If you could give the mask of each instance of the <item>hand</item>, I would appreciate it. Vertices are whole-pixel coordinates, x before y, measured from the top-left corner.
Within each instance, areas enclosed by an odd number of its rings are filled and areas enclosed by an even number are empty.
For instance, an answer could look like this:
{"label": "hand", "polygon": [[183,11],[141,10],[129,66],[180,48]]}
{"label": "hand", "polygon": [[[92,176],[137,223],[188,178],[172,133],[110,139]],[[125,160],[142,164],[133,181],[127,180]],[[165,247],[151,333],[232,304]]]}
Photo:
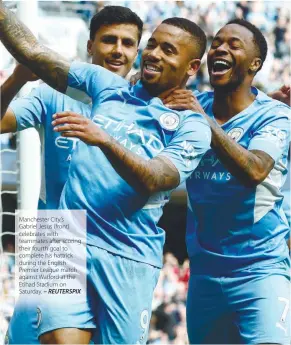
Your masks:
{"label": "hand", "polygon": [[133,85],[134,85],[140,80],[141,76],[141,72],[140,71],[130,77],[130,84]]}
{"label": "hand", "polygon": [[13,72],[12,77],[17,81],[24,83],[32,81],[35,81],[39,79],[32,71],[25,66],[21,64],[17,64]]}
{"label": "hand", "polygon": [[169,94],[164,97],[162,97],[162,100],[165,106],[171,109],[182,110],[191,110],[196,113],[205,114],[205,113],[203,109],[197,99],[194,95],[192,91],[183,89],[175,89]]}
{"label": "hand", "polygon": [[78,138],[88,145],[96,146],[100,146],[111,140],[110,139],[110,136],[104,131],[100,128],[92,121],[88,119],[81,115],[68,111],[64,112],[58,113],[53,116],[54,120],[52,123],[54,127],[54,131],[61,132],[61,135],[65,137],[73,137]]}
{"label": "hand", "polygon": [[278,90],[274,90],[276,91],[269,93],[269,96],[272,97],[272,98],[282,102],[289,106],[290,106],[290,86],[284,85]]}

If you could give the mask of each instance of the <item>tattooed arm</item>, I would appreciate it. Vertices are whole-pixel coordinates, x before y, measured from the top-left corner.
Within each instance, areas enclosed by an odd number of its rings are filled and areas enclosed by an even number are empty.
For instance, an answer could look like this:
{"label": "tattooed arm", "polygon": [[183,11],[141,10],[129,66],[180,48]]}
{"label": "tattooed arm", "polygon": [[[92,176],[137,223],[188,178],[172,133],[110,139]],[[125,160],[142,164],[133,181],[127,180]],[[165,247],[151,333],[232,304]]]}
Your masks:
{"label": "tattooed arm", "polygon": [[179,173],[173,163],[167,158],[162,156],[158,156],[148,161],[142,158],[128,150],[111,137],[110,140],[100,147],[113,167],[121,177],[134,187],[138,191],[149,196],[155,193],[174,189],[179,185],[180,181]]}
{"label": "tattooed arm", "polygon": [[78,138],[88,145],[97,146],[101,149],[113,167],[121,177],[131,185],[138,191],[143,194],[149,196],[157,192],[169,190],[173,189],[179,185],[180,179],[180,175],[174,164],[166,157],[162,156],[158,156],[152,159],[147,160],[130,151],[120,144],[112,137],[90,120],[78,114],[71,112],[64,112],[54,115],[54,120],[52,124],[57,132],[61,132],[63,137],[73,137]]}
{"label": "tattooed arm", "polygon": [[28,28],[22,23],[17,18],[11,11],[6,8],[1,0],[0,1],[0,38],[3,44],[16,60],[25,65],[39,77],[49,85],[61,92],[65,92],[67,87],[67,80],[70,64],[67,60],[58,54],[40,44]]}
{"label": "tattooed arm", "polygon": [[193,111],[204,115],[210,126],[212,134],[212,138],[211,145],[220,160],[232,175],[241,181],[245,186],[255,186],[261,183],[268,175],[274,166],[274,161],[270,155],[260,150],[247,150],[237,143],[214,122],[204,111],[194,94],[190,93],[186,90],[176,90],[164,101],[168,107],[181,109],[187,107],[191,104],[190,109]]}
{"label": "tattooed arm", "polygon": [[221,162],[229,171],[233,175],[245,185],[249,187],[254,187],[261,183],[268,175],[274,166],[274,161],[270,155],[260,150],[247,150],[237,143],[226,133],[211,119],[206,115],[205,115],[210,125],[212,133],[212,141],[211,145]]}

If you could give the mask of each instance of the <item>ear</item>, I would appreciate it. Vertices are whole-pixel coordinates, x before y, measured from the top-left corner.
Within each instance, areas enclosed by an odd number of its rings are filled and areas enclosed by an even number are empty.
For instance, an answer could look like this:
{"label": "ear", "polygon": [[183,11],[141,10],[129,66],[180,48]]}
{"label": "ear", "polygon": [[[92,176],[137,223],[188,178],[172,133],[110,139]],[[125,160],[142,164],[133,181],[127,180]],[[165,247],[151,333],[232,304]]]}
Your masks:
{"label": "ear", "polygon": [[88,40],[87,43],[87,51],[90,56],[92,56],[93,55],[92,50],[93,41],[92,40]]}
{"label": "ear", "polygon": [[262,60],[259,58],[255,58],[252,62],[249,68],[250,72],[255,74],[258,71],[262,64]]}
{"label": "ear", "polygon": [[194,59],[189,62],[188,69],[187,73],[189,77],[191,77],[195,75],[198,71],[201,65],[201,60],[199,59]]}

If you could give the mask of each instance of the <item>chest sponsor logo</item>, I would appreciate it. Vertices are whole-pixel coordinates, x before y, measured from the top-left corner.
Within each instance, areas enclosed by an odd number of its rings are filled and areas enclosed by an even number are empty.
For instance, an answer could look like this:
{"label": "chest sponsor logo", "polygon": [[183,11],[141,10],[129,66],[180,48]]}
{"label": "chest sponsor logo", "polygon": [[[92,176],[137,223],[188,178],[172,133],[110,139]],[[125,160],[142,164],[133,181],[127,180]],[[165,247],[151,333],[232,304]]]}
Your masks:
{"label": "chest sponsor logo", "polygon": [[180,119],[178,115],[174,113],[169,112],[165,112],[167,113],[164,113],[160,116],[159,120],[162,127],[167,130],[173,131],[177,129],[180,123]]}
{"label": "chest sponsor logo", "polygon": [[238,127],[236,128],[234,128],[229,131],[228,134],[231,138],[237,142],[242,136],[244,132],[244,130],[242,128]]}
{"label": "chest sponsor logo", "polygon": [[161,140],[151,133],[138,126],[135,122],[121,121],[114,120],[110,118],[100,114],[96,114],[93,119],[96,125],[103,129],[122,145],[131,151],[135,152],[136,154],[141,155],[144,150],[149,150],[155,155],[162,151],[164,149],[164,145]]}
{"label": "chest sponsor logo", "polygon": [[[98,126],[104,130],[109,134],[122,145],[131,151],[139,155],[143,155],[147,152],[151,152],[151,155],[154,156],[161,152],[164,148],[164,144],[160,139],[150,132],[145,130],[137,125],[135,122],[121,121],[115,120],[108,117],[100,114],[96,114],[93,118],[94,123]],[[75,150],[77,143],[80,139],[72,138],[67,138],[60,136],[55,139],[55,144],[58,148],[69,151],[69,155],[67,161],[71,160],[71,153]],[[146,156],[150,156],[147,153]]]}
{"label": "chest sponsor logo", "polygon": [[232,175],[226,170],[223,171],[223,166],[215,154],[209,154],[202,158],[198,167],[191,176],[192,179],[201,180],[223,181],[228,181],[231,179]]}

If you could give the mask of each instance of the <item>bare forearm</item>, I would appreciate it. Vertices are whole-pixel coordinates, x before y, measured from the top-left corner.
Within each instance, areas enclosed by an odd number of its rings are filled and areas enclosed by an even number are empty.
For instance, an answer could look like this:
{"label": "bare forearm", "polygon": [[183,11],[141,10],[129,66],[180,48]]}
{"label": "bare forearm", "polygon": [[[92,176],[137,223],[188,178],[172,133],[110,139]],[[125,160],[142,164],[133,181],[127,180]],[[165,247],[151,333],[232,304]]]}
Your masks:
{"label": "bare forearm", "polygon": [[13,99],[18,93],[21,89],[25,83],[17,82],[19,83],[15,82],[12,76],[11,76],[1,85],[0,90],[1,108],[0,106],[1,114],[1,119],[2,119],[6,112],[9,105]]}
{"label": "bare forearm", "polygon": [[219,159],[229,171],[229,172],[247,186],[255,186],[265,179],[269,172],[272,168],[274,163],[272,159],[268,160],[268,163],[262,161],[258,156],[260,154],[257,150],[258,155],[245,149],[231,138],[211,119],[206,115],[208,121],[211,127],[212,133],[212,141],[211,146],[216,153]]}
{"label": "bare forearm", "polygon": [[12,12],[5,8],[2,2],[0,2],[0,38],[3,44],[16,60],[22,63],[31,69],[34,73],[51,86],[61,92],[65,92],[67,85],[67,78],[70,65],[68,61],[61,56],[38,43],[38,42],[29,29],[22,23],[21,23]]}
{"label": "bare forearm", "polygon": [[150,195],[160,191],[171,190],[179,185],[179,174],[175,167],[170,162],[166,161],[162,158],[157,157],[147,161],[135,154],[125,148],[112,138],[104,144],[99,147],[102,150],[113,167],[124,180],[134,188],[145,195]]}

